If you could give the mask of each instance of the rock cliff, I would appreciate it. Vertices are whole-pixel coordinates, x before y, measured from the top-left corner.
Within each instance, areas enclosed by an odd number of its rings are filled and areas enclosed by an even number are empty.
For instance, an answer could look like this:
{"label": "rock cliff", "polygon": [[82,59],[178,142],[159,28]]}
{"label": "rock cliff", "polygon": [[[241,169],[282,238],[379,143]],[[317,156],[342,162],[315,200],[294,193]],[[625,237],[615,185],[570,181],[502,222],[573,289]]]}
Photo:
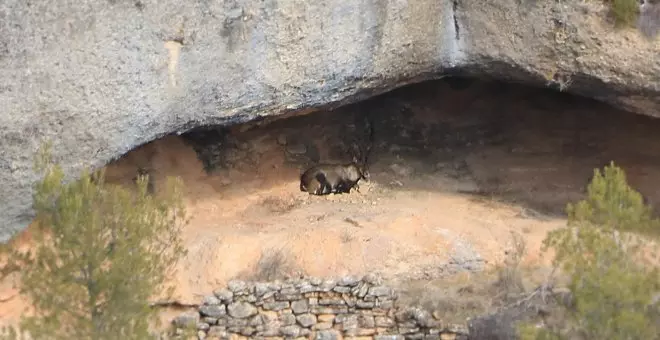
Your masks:
{"label": "rock cliff", "polygon": [[89,0],[72,3],[5,0],[0,5],[0,123],[0,241],[6,241],[13,232],[24,229],[31,219],[32,156],[42,140],[52,140],[56,158],[71,176],[84,166],[99,167],[142,144],[170,133],[179,133],[205,124],[232,124],[293,111],[338,105],[357,100],[410,83],[452,74],[494,77],[551,87],[591,97],[637,113],[660,116],[660,43],[644,38],[634,29],[616,30],[607,20],[607,8],[598,1],[458,0],[377,1],[371,0],[280,1],[231,0],[221,1]]}

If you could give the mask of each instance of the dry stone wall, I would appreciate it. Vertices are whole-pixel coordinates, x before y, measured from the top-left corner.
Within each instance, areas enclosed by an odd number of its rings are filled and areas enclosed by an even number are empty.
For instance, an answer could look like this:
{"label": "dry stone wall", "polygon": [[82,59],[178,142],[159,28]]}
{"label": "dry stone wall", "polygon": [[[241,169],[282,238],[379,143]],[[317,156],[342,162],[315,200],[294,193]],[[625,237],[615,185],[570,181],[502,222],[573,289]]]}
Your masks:
{"label": "dry stone wall", "polygon": [[353,338],[386,340],[409,339],[468,339],[467,329],[461,325],[446,325],[422,308],[397,305],[397,292],[384,284],[378,276],[368,275],[361,279],[351,276],[334,279],[309,278],[283,281],[261,282],[230,281],[226,288],[217,290],[211,295],[205,297],[197,310],[181,314],[172,321],[178,334],[183,334],[185,329],[196,328],[198,339],[296,339],[334,339]]}

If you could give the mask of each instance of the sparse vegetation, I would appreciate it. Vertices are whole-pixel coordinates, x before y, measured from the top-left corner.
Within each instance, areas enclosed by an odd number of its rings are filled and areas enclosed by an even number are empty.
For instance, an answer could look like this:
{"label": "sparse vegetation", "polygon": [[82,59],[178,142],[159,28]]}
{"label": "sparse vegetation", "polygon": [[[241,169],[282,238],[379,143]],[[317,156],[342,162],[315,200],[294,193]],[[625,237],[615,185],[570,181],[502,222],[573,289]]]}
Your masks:
{"label": "sparse vegetation", "polygon": [[[527,244],[525,240],[519,233],[511,232],[511,237],[505,260],[502,264],[486,271],[464,272],[449,278],[443,278],[431,281],[423,280],[408,282],[400,289],[402,303],[419,306],[438,315],[445,322],[462,324],[468,318],[486,314],[511,305],[527,295],[527,288],[543,281],[536,269],[531,266],[524,265],[522,261],[527,252]],[[510,330],[492,329],[492,334],[515,333],[512,319],[509,325]]]}
{"label": "sparse vegetation", "polygon": [[342,243],[346,244],[350,243],[354,240],[354,236],[353,235],[349,229],[343,229],[340,236]]}
{"label": "sparse vegetation", "polygon": [[181,198],[181,183],[177,180],[170,180],[162,196],[156,197],[148,194],[148,178],[140,176],[135,191],[105,183],[103,171],[92,173],[84,171],[78,180],[66,183],[62,169],[50,161],[48,148],[44,148],[37,158],[36,169],[44,175],[36,185],[34,197],[39,233],[35,233],[36,243],[31,252],[6,249],[8,261],[2,273],[20,271],[20,291],[34,306],[34,315],[23,317],[18,329],[5,329],[4,336],[9,339],[18,339],[27,334],[34,339],[143,339],[149,338],[149,325],[155,321],[155,311],[149,305],[149,299],[157,295],[171,293],[171,288],[164,283],[180,257],[185,253],[179,235],[186,216]]}
{"label": "sparse vegetation", "polygon": [[543,327],[538,328],[527,324],[521,325],[519,335],[524,339],[567,339],[577,336],[584,339],[659,339],[660,329],[660,306],[652,300],[660,290],[660,273],[657,266],[657,256],[651,250],[657,249],[657,245],[649,235],[656,235],[659,222],[651,217],[651,209],[643,203],[641,195],[628,186],[623,170],[611,163],[602,173],[597,169],[588,188],[588,197],[577,204],[567,206],[569,221],[566,227],[550,232],[544,242],[544,252],[551,248],[555,250],[554,265],[569,277],[570,301],[561,304],[562,314],[551,322],[546,321]]}
{"label": "sparse vegetation", "polygon": [[614,19],[616,25],[620,27],[625,26],[631,27],[636,24],[639,13],[639,0],[605,0],[609,3],[610,7],[611,14]]}
{"label": "sparse vegetation", "polygon": [[282,249],[271,248],[262,252],[262,253],[258,261],[249,273],[244,273],[245,279],[256,281],[270,281],[278,279],[285,279],[294,275],[297,268],[294,262],[286,252]]}
{"label": "sparse vegetation", "polygon": [[505,301],[513,297],[516,297],[525,291],[521,269],[521,262],[527,251],[527,246],[525,241],[521,235],[511,231],[511,243],[506,254],[507,256],[503,265],[500,266],[497,271],[497,279],[494,284],[496,290],[497,298]]}
{"label": "sparse vegetation", "polygon": [[271,212],[276,213],[285,213],[290,211],[296,208],[300,205],[300,201],[296,199],[288,199],[277,197],[268,196],[260,202],[262,206],[263,206]]}

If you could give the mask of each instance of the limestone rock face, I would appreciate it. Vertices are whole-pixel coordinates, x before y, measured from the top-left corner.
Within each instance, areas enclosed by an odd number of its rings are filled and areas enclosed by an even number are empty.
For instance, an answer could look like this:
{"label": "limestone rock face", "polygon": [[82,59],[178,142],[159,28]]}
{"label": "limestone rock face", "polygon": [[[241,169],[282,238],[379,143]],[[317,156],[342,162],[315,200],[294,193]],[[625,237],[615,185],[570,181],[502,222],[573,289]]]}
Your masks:
{"label": "limestone rock face", "polygon": [[660,115],[660,43],[644,39],[636,30],[615,30],[606,20],[607,9],[601,3],[584,1],[452,0],[380,1],[371,0],[277,1],[234,0],[222,1],[86,0],[70,4],[3,0],[0,5],[0,159],[0,241],[6,241],[12,233],[25,228],[31,219],[31,184],[36,178],[31,168],[33,154],[42,140],[51,140],[55,156],[70,177],[84,166],[99,167],[146,142],[173,132],[179,133],[204,124],[232,124],[270,115],[355,101],[409,83],[453,73],[494,76],[539,85],[549,85],[593,97],[641,114]]}

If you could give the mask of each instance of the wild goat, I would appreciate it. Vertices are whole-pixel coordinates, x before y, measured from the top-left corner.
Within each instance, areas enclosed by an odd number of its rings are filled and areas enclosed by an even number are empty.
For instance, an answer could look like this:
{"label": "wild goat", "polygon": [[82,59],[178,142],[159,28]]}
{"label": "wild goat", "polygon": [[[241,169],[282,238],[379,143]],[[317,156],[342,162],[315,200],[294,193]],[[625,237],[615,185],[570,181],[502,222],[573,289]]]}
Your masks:
{"label": "wild goat", "polygon": [[[336,194],[341,193],[349,193],[354,187],[359,193],[359,187],[358,182],[362,179],[369,181],[370,174],[367,170],[368,159],[373,144],[374,136],[373,125],[369,114],[355,116],[356,124],[347,124],[347,130],[355,132],[350,134],[354,140],[349,143],[351,150],[345,150],[346,154],[352,156],[353,160],[351,163],[337,164],[318,164],[306,170],[300,177],[300,190],[315,195],[326,195],[332,193]],[[354,131],[361,127],[364,134],[360,139],[360,134]]]}
{"label": "wild goat", "polygon": [[368,172],[364,171],[354,162],[347,164],[321,164],[311,167],[302,174],[300,178],[300,190],[315,195],[326,195],[332,193],[350,193],[352,187],[359,191],[358,180],[363,179],[368,180],[369,176]]}

